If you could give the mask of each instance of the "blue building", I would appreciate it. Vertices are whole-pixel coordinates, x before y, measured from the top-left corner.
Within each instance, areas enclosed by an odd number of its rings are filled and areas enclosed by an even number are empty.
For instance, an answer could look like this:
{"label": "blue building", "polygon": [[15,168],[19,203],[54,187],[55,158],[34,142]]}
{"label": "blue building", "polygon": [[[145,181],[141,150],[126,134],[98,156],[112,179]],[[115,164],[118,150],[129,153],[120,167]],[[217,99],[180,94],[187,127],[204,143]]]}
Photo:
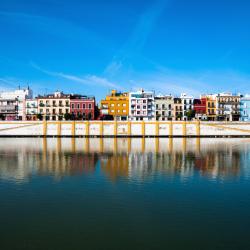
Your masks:
{"label": "blue building", "polygon": [[240,107],[240,120],[243,121],[250,121],[250,95],[247,95],[241,98]]}

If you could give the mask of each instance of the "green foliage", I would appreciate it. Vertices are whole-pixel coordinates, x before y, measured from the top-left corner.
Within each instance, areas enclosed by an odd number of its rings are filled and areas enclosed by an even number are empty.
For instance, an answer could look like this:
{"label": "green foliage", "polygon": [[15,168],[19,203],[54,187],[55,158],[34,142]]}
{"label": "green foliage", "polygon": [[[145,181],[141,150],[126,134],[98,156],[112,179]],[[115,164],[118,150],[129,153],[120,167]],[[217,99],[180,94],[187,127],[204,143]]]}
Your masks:
{"label": "green foliage", "polygon": [[67,120],[71,120],[72,116],[70,113],[65,113],[64,115],[64,119]]}
{"label": "green foliage", "polygon": [[43,117],[42,114],[38,113],[40,114],[37,114],[37,119],[41,121],[42,119],[43,121]]}
{"label": "green foliage", "polygon": [[189,120],[193,120],[191,119],[195,117],[195,111],[193,110],[188,110],[186,113],[187,119]]}

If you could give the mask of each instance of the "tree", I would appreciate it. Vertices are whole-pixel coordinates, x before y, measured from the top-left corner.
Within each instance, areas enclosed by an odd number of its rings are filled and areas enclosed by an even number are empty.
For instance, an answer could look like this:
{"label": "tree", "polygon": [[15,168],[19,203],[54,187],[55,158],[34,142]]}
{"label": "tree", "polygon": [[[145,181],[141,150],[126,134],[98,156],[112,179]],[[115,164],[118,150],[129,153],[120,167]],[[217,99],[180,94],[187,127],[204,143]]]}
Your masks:
{"label": "tree", "polygon": [[88,118],[86,119],[91,120],[92,116],[92,114],[90,113],[88,113]]}
{"label": "tree", "polygon": [[43,118],[42,114],[38,113],[40,114],[37,114],[37,119],[41,121]]}
{"label": "tree", "polygon": [[182,113],[179,113],[176,117],[176,118],[181,120],[182,116]]}
{"label": "tree", "polygon": [[83,116],[80,112],[77,117],[78,120],[83,120]]}
{"label": "tree", "polygon": [[71,120],[71,114],[67,113],[64,114],[64,119],[67,120]]}
{"label": "tree", "polygon": [[186,113],[187,118],[188,120],[192,120],[195,116],[195,110],[188,110]]}

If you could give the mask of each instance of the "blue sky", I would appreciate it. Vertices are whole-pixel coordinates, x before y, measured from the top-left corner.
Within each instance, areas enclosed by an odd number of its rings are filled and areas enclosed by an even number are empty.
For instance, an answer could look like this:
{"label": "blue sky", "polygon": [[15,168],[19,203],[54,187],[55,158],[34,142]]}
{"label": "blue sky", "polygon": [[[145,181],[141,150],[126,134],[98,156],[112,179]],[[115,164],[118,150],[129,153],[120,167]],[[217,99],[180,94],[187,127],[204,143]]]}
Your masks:
{"label": "blue sky", "polygon": [[36,93],[46,93],[61,89],[65,92],[96,95],[97,99],[101,98],[114,88],[121,90],[133,90],[141,87],[165,94],[178,94],[185,91],[198,97],[199,93],[226,91],[246,93],[250,91],[250,1],[244,0],[126,0],[67,0],[0,0],[0,90],[14,88],[20,84],[24,87],[29,83]]}

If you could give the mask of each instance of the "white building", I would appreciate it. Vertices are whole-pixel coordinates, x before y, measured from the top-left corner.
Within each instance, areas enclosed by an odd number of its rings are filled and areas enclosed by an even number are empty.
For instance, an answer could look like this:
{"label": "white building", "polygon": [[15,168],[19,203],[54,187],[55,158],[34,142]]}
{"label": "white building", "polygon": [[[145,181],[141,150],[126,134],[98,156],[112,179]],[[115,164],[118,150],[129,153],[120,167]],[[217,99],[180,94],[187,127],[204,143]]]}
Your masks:
{"label": "white building", "polygon": [[142,88],[141,90],[134,92],[130,92],[129,95],[129,119],[134,121],[145,120],[153,120],[154,118],[155,106],[154,101],[154,97],[155,95],[153,91],[144,91]]}
{"label": "white building", "polygon": [[191,110],[193,110],[193,104],[194,98],[193,96],[189,96],[185,93],[182,93],[180,97],[182,102],[182,111],[183,113],[182,118],[183,120],[187,120],[187,112]]}
{"label": "white building", "polygon": [[26,99],[25,102],[25,120],[35,120],[37,119],[38,109],[38,104],[37,99]]}
{"label": "white building", "polygon": [[6,92],[4,92],[0,93],[0,98],[3,99],[13,100],[17,99],[18,103],[17,118],[17,119],[22,120],[26,119],[25,118],[25,100],[27,99],[31,99],[33,96],[32,90],[28,87],[27,89],[20,89],[12,91]]}
{"label": "white building", "polygon": [[241,96],[240,94],[234,95],[231,93],[221,93],[216,96],[216,112],[217,120],[222,121],[239,121],[240,117],[240,102]]}
{"label": "white building", "polygon": [[171,120],[173,119],[174,105],[174,98],[170,95],[158,95],[156,96],[155,97],[155,116],[156,120],[164,121],[165,120]]}

